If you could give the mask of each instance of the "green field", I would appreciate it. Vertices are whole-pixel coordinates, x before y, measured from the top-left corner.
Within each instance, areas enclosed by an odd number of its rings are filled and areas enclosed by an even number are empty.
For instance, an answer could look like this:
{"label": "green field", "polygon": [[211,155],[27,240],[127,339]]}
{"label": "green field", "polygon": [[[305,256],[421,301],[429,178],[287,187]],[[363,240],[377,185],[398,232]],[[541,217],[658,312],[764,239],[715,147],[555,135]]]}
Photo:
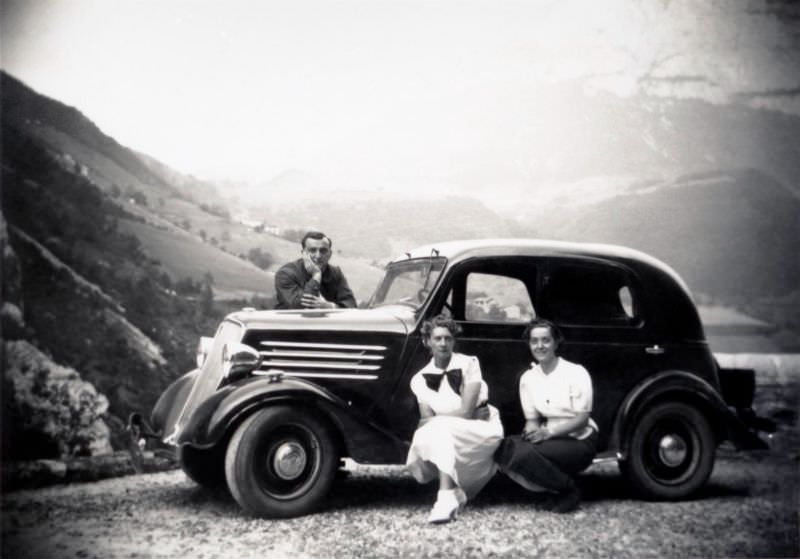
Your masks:
{"label": "green field", "polygon": [[246,292],[269,296],[274,295],[273,274],[259,269],[253,264],[203,242],[195,236],[185,232],[159,229],[149,224],[125,220],[121,220],[119,224],[120,229],[137,237],[141,243],[143,248],[153,259],[158,260],[174,280],[189,277],[199,281],[207,272],[213,276],[215,292]]}
{"label": "green field", "polygon": [[[300,245],[267,234],[254,232],[240,225],[233,224],[206,214],[207,218],[203,223],[209,236],[214,230],[211,225],[218,220],[217,227],[226,226],[238,254],[247,252],[250,248],[258,247],[272,255],[275,260],[269,271],[262,270],[251,263],[202,240],[197,234],[172,227],[158,227],[149,223],[121,219],[119,224],[120,230],[136,236],[150,257],[159,261],[174,281],[188,277],[199,280],[208,272],[214,277],[214,292],[218,298],[246,298],[254,294],[265,297],[274,296],[274,271],[284,263],[300,257]],[[359,302],[367,299],[382,275],[382,270],[361,259],[345,258],[335,253],[332,263],[342,267]]]}

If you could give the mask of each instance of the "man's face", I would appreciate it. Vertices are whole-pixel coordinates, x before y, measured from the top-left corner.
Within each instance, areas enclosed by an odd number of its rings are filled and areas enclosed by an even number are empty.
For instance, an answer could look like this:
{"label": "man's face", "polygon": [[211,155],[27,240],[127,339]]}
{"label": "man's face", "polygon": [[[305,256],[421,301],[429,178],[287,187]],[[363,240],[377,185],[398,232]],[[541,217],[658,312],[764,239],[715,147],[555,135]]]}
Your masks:
{"label": "man's face", "polygon": [[321,269],[325,268],[331,256],[330,243],[326,238],[320,239],[307,238],[305,244],[303,253],[306,258]]}

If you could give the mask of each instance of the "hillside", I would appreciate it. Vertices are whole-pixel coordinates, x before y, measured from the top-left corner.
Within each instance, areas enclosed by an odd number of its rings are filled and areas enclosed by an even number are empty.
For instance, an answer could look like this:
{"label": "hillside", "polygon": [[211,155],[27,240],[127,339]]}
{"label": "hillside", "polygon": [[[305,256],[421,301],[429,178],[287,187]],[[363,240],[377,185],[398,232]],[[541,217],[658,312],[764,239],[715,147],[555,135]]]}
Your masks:
{"label": "hillside", "polygon": [[[2,72],[2,188],[3,304],[2,308],[4,412],[3,457],[29,457],[15,441],[26,439],[39,441],[26,452],[46,458],[61,453],[91,453],[124,446],[123,424],[132,411],[148,412],[167,384],[192,366],[199,335],[212,335],[223,315],[244,305],[268,308],[274,303],[273,273],[283,262],[299,257],[299,245],[232,220],[214,186],[179,173],[160,162],[121,146],[75,109],[39,95]],[[344,268],[359,299],[367,299],[381,271],[364,260],[337,256],[337,263]],[[57,432],[84,442],[66,447],[53,438]],[[249,260],[253,248],[260,250],[262,269]],[[47,399],[62,393],[76,396],[54,403]],[[84,404],[92,399],[98,403],[90,414]],[[35,421],[19,420],[32,413]]]}
{"label": "hillside", "polygon": [[[47,358],[37,358],[35,367],[22,368],[15,362],[4,364],[4,382],[15,382],[7,376],[17,371],[37,387],[41,377],[68,380],[58,372],[62,366],[74,370],[76,387],[88,382],[108,404],[102,420],[110,430],[110,443],[118,449],[122,443],[122,425],[129,412],[148,409],[169,382],[189,367],[198,332],[212,331],[225,309],[215,308],[211,287],[205,284],[186,294],[171,294],[169,277],[141,248],[137,239],[119,230],[119,222],[133,217],[84,177],[32,141],[3,127],[2,209],[5,220],[2,227],[3,263],[3,349],[8,356],[13,341],[25,342]],[[4,423],[3,456],[14,457],[19,451],[10,441],[27,433],[25,424]],[[15,395],[36,394],[14,389],[3,393],[5,407],[25,410],[34,403],[15,400]],[[35,418],[45,426],[49,421],[46,416]],[[70,420],[63,412],[59,421]]]}
{"label": "hillside", "polygon": [[336,191],[322,196],[317,194],[305,199],[301,193],[296,193],[281,200],[270,196],[270,203],[266,205],[253,205],[249,212],[270,223],[286,228],[318,228],[332,236],[335,250],[340,254],[383,262],[414,247],[432,242],[456,239],[473,239],[487,237],[510,237],[520,235],[523,229],[513,222],[502,218],[477,199],[465,196],[415,197],[401,193],[345,191]]}
{"label": "hillside", "polygon": [[[214,185],[180,173],[153,158],[122,146],[101,131],[79,111],[36,93],[8,74],[2,72],[1,105],[4,131],[26,139],[52,155],[62,166],[85,178],[125,212],[118,222],[119,230],[136,237],[142,250],[175,282],[188,279],[198,282],[207,274],[211,274],[217,298],[242,299],[256,295],[268,302],[274,295],[273,272],[285,261],[299,257],[299,245],[266,233],[258,233],[231,218],[224,199]],[[336,263],[346,270],[359,300],[368,298],[382,271],[360,258],[349,259],[343,255],[337,255]],[[255,248],[271,256],[272,265],[263,271],[246,260],[249,251]]]}
{"label": "hillside", "polygon": [[556,211],[546,210],[533,211],[530,218],[538,230],[556,238],[630,245],[662,259],[679,271],[693,290],[725,298],[749,298],[766,295],[782,296],[798,288],[797,279],[800,275],[800,261],[797,257],[797,240],[800,236],[800,200],[772,178],[755,169],[680,177],[672,181],[653,184],[597,203],[571,207],[559,206]]}

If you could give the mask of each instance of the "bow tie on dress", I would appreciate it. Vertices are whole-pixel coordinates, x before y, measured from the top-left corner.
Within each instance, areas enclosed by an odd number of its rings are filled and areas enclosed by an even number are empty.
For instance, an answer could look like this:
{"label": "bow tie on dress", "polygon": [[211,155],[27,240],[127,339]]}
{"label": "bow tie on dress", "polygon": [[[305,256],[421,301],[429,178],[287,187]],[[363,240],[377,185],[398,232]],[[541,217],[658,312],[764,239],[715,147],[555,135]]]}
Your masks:
{"label": "bow tie on dress", "polygon": [[427,385],[431,390],[438,391],[444,376],[446,376],[451,387],[456,394],[461,394],[462,376],[462,369],[455,369],[446,371],[442,374],[428,373],[422,373]]}

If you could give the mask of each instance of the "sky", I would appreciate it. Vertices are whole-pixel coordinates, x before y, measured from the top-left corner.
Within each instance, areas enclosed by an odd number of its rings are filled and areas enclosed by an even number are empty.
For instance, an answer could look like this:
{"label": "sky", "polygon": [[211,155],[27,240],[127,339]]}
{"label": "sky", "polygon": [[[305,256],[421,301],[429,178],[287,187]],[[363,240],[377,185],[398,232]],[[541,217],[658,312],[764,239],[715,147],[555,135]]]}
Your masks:
{"label": "sky", "polygon": [[[607,91],[626,98],[642,90],[644,75],[702,75],[706,78],[679,86],[647,86],[650,93],[702,98],[714,103],[731,103],[739,92],[798,88],[797,35],[758,1],[592,0],[469,1],[429,0],[340,2],[333,0],[262,1],[148,0],[3,0],[0,15],[1,67],[41,93],[75,107],[122,144],[155,157],[178,170],[201,178],[264,182],[294,172],[310,174],[322,185],[362,188],[402,188],[420,192],[449,185],[456,190],[466,174],[502,174],[525,153],[544,149],[549,137],[531,129],[525,116],[535,113],[554,130],[569,114],[569,107],[536,96],[544,88],[560,83],[578,83],[586,92]],[[800,114],[797,96],[752,100],[773,109]]]}

